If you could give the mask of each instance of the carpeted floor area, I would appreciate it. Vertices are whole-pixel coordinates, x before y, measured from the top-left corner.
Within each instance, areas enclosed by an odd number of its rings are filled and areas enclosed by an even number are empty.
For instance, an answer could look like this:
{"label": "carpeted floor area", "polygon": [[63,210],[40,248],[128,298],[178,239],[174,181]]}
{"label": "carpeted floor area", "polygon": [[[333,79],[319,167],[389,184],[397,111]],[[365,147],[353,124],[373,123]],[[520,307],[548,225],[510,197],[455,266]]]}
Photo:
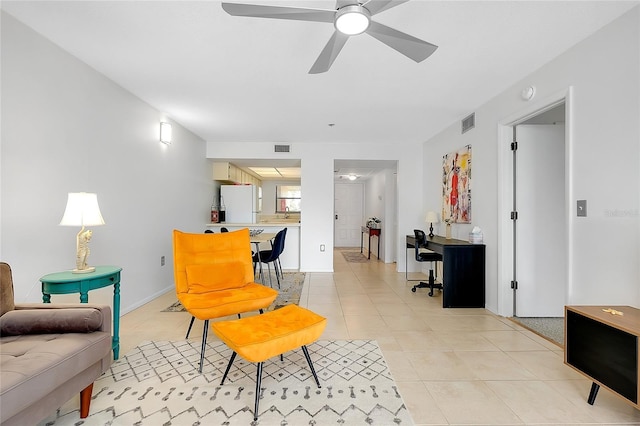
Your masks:
{"label": "carpeted floor area", "polygon": [[562,346],[564,345],[564,317],[512,317],[511,320],[518,323],[536,333]]}
{"label": "carpeted floor area", "polygon": [[89,418],[79,420],[78,399],[73,399],[39,425],[48,425],[152,425],[274,425],[413,425],[412,421],[376,340],[324,340],[307,346],[322,387],[317,387],[301,349],[286,353],[282,362],[277,356],[264,363],[260,397],[259,421],[253,422],[256,365],[237,358],[223,387],[219,385],[232,351],[220,341],[208,342],[205,363],[202,375],[197,372],[201,342],[181,341],[144,342],[114,363],[110,369],[95,382]]}

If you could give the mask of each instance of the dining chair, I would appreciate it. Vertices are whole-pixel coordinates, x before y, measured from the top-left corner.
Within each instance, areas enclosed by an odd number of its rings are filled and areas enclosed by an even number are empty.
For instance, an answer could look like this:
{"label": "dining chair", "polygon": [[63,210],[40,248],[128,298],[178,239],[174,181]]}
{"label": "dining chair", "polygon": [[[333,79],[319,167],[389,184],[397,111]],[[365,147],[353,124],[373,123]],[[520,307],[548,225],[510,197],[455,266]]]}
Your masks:
{"label": "dining chair", "polygon": [[429,275],[428,282],[421,282],[413,286],[412,292],[416,292],[417,288],[430,288],[429,296],[434,296],[434,289],[438,289],[442,290],[443,286],[441,283],[436,283],[434,273],[434,264],[438,261],[442,261],[442,255],[426,249],[427,243],[425,231],[414,229],[415,243],[415,260],[419,262],[431,262],[431,267],[429,271]]}
{"label": "dining chair", "polygon": [[276,234],[273,241],[271,250],[262,250],[253,255],[254,272],[255,274],[255,266],[259,263],[266,263],[268,268],[270,285],[272,286],[272,282],[270,270],[270,264],[273,263],[279,289],[280,287],[280,279],[282,276],[282,269],[279,257],[282,253],[284,251],[287,228],[284,228]]}
{"label": "dining chair", "polygon": [[204,321],[200,363],[198,372],[202,373],[208,330],[209,320],[258,310],[261,312],[272,304],[278,294],[276,290],[254,282],[249,230],[245,228],[237,231],[222,233],[195,234],[182,232],[178,230],[173,230],[174,272],[177,298],[188,312],[194,317]]}

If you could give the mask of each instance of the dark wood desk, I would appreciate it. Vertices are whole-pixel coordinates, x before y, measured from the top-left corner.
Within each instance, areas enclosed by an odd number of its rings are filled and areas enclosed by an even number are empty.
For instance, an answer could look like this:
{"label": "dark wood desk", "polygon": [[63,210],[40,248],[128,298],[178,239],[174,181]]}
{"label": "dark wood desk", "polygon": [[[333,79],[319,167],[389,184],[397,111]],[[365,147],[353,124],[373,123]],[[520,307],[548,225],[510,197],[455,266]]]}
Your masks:
{"label": "dark wood desk", "polygon": [[366,226],[361,226],[361,254],[363,251],[363,236],[365,233],[368,234],[368,259],[370,259],[371,251],[371,237],[376,235],[378,242],[378,248],[377,255],[379,261],[380,251],[380,240],[381,228],[374,229],[376,228],[370,228]]}
{"label": "dark wood desk", "polygon": [[[485,244],[473,244],[463,240],[451,239],[436,235],[432,237],[427,236],[427,243],[424,248],[431,250],[443,256],[443,308],[484,308],[485,304]],[[415,235],[406,235],[406,248],[415,249]]]}

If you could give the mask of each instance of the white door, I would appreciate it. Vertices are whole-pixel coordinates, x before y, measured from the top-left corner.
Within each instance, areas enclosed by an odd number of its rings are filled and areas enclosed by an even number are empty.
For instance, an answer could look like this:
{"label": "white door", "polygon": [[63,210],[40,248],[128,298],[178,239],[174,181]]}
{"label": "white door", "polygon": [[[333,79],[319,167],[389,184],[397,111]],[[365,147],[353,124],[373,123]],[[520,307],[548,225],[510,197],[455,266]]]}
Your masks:
{"label": "white door", "polygon": [[516,292],[516,317],[563,317],[566,294],[567,267],[566,262],[565,183],[565,125],[517,125],[516,130],[518,145],[516,153],[517,160],[516,187],[517,232],[516,247],[516,279],[518,284]]}
{"label": "white door", "polygon": [[334,243],[335,247],[360,247],[361,227],[363,225],[364,197],[364,190],[362,184],[344,184],[336,183],[334,187],[334,224]]}

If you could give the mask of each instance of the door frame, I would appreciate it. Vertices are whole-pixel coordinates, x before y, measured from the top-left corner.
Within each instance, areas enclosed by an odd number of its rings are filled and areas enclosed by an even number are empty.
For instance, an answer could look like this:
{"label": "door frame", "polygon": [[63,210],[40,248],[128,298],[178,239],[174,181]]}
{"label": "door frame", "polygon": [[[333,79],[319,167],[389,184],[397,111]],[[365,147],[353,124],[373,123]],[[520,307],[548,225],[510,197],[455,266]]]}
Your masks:
{"label": "door frame", "polygon": [[570,303],[569,295],[573,284],[573,255],[574,251],[572,233],[572,211],[571,205],[574,198],[572,181],[573,177],[573,160],[572,155],[574,143],[572,137],[574,133],[572,116],[573,106],[573,86],[569,87],[537,101],[533,101],[521,110],[506,117],[498,122],[498,141],[497,145],[498,171],[498,232],[497,236],[498,246],[498,279],[497,306],[498,314],[507,317],[513,317],[514,299],[511,284],[513,277],[513,223],[510,217],[512,206],[513,184],[513,167],[511,145],[513,137],[513,127],[564,102],[565,106],[565,196],[565,257],[567,262],[565,281],[566,281],[565,296],[566,303]]}

